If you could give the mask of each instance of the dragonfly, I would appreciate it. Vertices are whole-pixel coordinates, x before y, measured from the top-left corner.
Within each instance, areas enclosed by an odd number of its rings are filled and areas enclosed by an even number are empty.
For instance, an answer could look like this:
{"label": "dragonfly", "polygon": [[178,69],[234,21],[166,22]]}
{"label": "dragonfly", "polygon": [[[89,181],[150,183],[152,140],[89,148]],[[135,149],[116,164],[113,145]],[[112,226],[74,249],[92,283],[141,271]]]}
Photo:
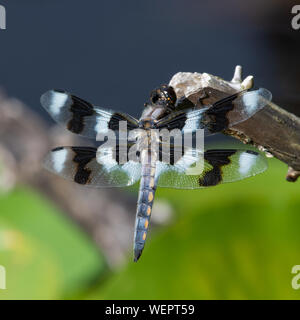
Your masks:
{"label": "dragonfly", "polygon": [[[183,134],[204,130],[205,136],[220,132],[248,119],[260,110],[271,101],[273,95],[266,89],[262,88],[250,91],[246,90],[232,94],[213,103],[199,108],[186,97],[177,98],[174,88],[168,85],[163,85],[151,92],[150,101],[144,105],[141,117],[137,119],[128,114],[96,106],[82,99],[63,90],[49,90],[41,96],[41,104],[55,121],[71,132],[95,140],[99,134],[106,135],[110,131],[120,135],[120,128],[119,123],[124,121],[124,128],[129,132],[139,129],[139,140],[143,143],[137,143],[133,152],[133,142],[129,140],[129,136],[124,136],[128,143],[126,150],[128,156],[120,162],[121,139],[114,146],[104,147],[65,146],[55,148],[47,154],[44,163],[44,167],[51,172],[82,185],[94,187],[123,187],[130,186],[140,181],[135,223],[134,240],[134,262],[138,261],[143,251],[147,236],[154,198],[157,187],[184,189],[194,189],[203,188],[240,180],[259,174],[266,170],[267,164],[264,156],[252,150],[226,149],[216,149],[200,150],[193,146],[184,148],[171,141],[167,149],[163,148],[165,144],[157,134],[153,135],[151,131],[165,129],[169,130],[177,129]],[[188,169],[202,162],[202,170],[193,174],[187,174]],[[164,161],[164,151],[169,157],[169,161]],[[181,150],[178,157],[174,156],[178,149]],[[155,144],[157,148],[151,148]],[[131,157],[132,152],[135,156]]]}

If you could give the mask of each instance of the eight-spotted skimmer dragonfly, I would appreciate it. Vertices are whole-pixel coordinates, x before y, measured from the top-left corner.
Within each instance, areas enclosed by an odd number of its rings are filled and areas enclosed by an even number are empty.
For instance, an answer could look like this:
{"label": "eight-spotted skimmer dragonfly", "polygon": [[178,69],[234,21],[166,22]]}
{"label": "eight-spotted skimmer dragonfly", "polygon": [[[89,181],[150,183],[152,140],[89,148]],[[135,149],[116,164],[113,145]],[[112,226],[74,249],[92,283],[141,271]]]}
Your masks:
{"label": "eight-spotted skimmer dragonfly", "polygon": [[[109,130],[119,131],[119,121],[126,121],[128,131],[139,128],[143,129],[144,137],[150,143],[145,148],[141,143],[136,150],[137,160],[120,163],[118,155],[119,150],[117,144],[114,150],[89,147],[58,147],[51,151],[45,159],[45,167],[50,171],[80,184],[96,187],[122,187],[132,185],[140,179],[140,186],[137,207],[134,243],[134,261],[138,260],[144,248],[156,187],[166,187],[182,189],[194,189],[212,186],[227,182],[237,181],[263,172],[267,166],[264,157],[255,152],[247,150],[220,149],[216,150],[193,150],[193,148],[183,149],[179,159],[175,159],[173,155],[177,146],[171,143],[169,148],[170,160],[168,164],[162,161],[162,147],[156,152],[149,152],[154,139],[149,137],[151,129],[179,129],[183,132],[192,132],[199,129],[204,129],[206,135],[219,132],[251,117],[271,100],[271,93],[265,89],[239,92],[198,110],[187,98],[177,99],[174,89],[166,84],[151,92],[150,104],[146,104],[139,121],[127,114],[97,107],[75,96],[60,90],[51,90],[42,95],[41,104],[49,112],[53,119],[72,132],[90,138],[96,138],[99,133],[105,133]],[[187,175],[185,170],[201,160],[204,162],[204,170],[196,175]],[[157,144],[163,143],[157,138]]]}

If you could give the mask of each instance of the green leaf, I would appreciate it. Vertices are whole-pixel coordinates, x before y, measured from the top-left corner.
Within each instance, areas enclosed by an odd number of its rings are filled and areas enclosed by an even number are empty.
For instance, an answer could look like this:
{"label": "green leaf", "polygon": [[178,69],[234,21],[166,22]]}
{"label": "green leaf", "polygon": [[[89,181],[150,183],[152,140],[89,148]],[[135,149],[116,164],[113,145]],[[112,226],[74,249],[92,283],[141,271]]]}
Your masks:
{"label": "green leaf", "polygon": [[98,249],[76,224],[65,216],[56,208],[40,195],[28,189],[20,188],[10,194],[0,197],[0,264],[6,268],[7,276],[7,290],[0,290],[0,299],[9,298],[23,299],[46,298],[60,298],[87,286],[106,269],[106,264]]}
{"label": "green leaf", "polygon": [[158,189],[157,198],[168,199],[176,212],[176,218],[174,224],[168,228],[163,227],[155,233],[151,233],[140,261],[136,264],[130,260],[123,270],[113,276],[104,287],[99,287],[86,298],[100,299],[299,299],[300,292],[294,290],[291,285],[292,276],[291,271],[293,266],[300,263],[300,213],[299,183],[294,184],[285,182],[286,166],[275,160],[271,160],[269,170],[264,174],[240,182],[193,191]]}

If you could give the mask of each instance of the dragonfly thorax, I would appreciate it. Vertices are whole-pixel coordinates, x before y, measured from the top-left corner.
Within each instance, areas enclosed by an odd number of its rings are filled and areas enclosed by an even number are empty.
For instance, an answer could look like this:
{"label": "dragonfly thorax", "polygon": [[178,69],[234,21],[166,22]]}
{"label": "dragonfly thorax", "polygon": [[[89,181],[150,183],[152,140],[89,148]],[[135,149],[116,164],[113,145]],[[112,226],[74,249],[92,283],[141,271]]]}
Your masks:
{"label": "dragonfly thorax", "polygon": [[170,113],[170,110],[164,106],[160,105],[156,105],[148,104],[143,111],[142,115],[141,115],[139,123],[141,128],[141,124],[142,124],[148,128],[153,128],[155,124],[157,121]]}

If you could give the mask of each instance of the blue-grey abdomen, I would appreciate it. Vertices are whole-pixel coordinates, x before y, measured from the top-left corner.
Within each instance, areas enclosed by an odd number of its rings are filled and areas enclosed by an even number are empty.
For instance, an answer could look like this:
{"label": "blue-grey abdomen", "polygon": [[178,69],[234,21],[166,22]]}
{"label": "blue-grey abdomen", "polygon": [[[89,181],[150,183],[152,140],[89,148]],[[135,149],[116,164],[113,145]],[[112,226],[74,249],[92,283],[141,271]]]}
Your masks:
{"label": "blue-grey abdomen", "polygon": [[152,162],[142,165],[142,172],[139,191],[139,195],[137,204],[136,223],[135,227],[134,248],[134,261],[137,261],[141,255],[145,244],[151,215],[153,202],[155,194],[156,187],[155,174],[155,162]]}

